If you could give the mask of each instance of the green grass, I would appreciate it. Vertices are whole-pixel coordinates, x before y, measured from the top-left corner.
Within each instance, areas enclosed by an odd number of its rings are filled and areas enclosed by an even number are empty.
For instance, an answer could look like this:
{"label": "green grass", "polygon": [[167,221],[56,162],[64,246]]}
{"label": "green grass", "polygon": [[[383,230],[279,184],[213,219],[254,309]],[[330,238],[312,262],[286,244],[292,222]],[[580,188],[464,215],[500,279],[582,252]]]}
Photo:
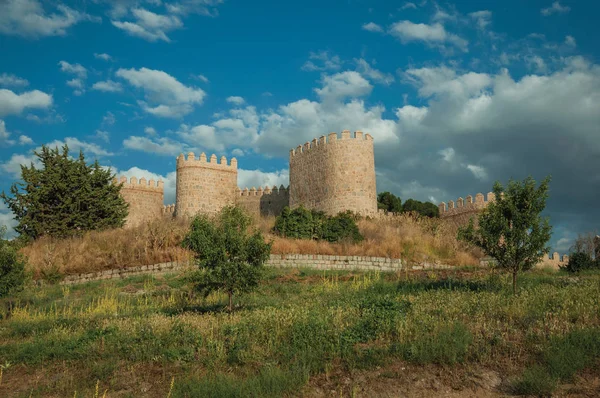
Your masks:
{"label": "green grass", "polygon": [[12,299],[12,310],[0,303],[0,364],[3,368],[0,396],[94,396],[97,384],[100,392],[127,396],[174,397],[272,397],[298,393],[313,376],[335,369],[371,369],[400,359],[420,366],[474,364],[508,372],[514,394],[548,395],[581,372],[597,369],[600,356],[600,274],[590,273],[574,277],[561,273],[529,273],[520,278],[520,294],[513,297],[508,276],[492,275],[475,270],[437,271],[401,275],[358,272],[269,269],[258,291],[236,299],[237,308],[233,314],[225,312],[226,296],[215,294],[205,297],[193,294],[184,275],[136,276],[131,278],[69,286],[30,287]]}

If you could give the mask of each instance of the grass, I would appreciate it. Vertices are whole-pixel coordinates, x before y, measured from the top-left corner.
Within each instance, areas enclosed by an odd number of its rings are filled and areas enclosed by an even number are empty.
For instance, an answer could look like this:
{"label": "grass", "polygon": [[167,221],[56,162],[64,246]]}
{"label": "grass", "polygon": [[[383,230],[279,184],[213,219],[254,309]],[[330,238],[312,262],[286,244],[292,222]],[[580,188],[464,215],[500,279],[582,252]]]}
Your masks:
{"label": "grass", "polygon": [[[189,227],[185,221],[162,219],[130,229],[121,229],[87,233],[80,237],[59,240],[48,238],[39,239],[23,248],[22,253],[28,258],[28,269],[35,279],[41,279],[55,283],[66,275],[99,271],[124,267],[153,264],[171,261],[184,261],[191,258],[191,253],[179,246]],[[271,234],[275,217],[257,219],[257,224],[268,240],[273,240],[272,254],[311,254],[372,256],[405,259],[413,264],[436,261],[451,265],[477,265],[480,254],[456,240],[456,226],[438,219],[416,218],[407,214],[403,214],[382,220],[359,219],[358,226],[366,240],[356,244],[306,240],[284,239]]]}
{"label": "grass", "polygon": [[135,396],[163,397],[255,397],[292,396],[309,391],[313,378],[336,369],[346,372],[383,367],[396,360],[420,366],[456,367],[474,365],[494,369],[503,375],[509,393],[547,395],[586,372],[599,376],[600,342],[600,277],[596,272],[574,278],[561,273],[529,272],[522,277],[519,296],[510,294],[510,280],[478,270],[463,269],[401,274],[388,273],[269,269],[257,292],[238,298],[236,312],[225,312],[226,297],[215,293],[205,298],[191,294],[184,275],[142,276],[70,286],[31,286],[12,299],[12,309],[1,305],[0,319],[0,396],[30,397],[61,396]]}

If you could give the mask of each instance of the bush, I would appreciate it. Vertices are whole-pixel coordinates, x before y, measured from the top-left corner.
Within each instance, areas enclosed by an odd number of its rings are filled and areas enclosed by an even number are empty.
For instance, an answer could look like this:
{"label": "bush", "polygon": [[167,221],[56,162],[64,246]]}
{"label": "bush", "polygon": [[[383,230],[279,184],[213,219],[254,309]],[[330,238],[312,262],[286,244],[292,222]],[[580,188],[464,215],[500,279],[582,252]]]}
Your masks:
{"label": "bush", "polygon": [[590,269],[597,265],[598,260],[594,261],[588,253],[584,252],[575,252],[570,255],[568,263],[564,268],[569,272],[574,273],[578,272],[582,270]]}
{"label": "bush", "polygon": [[335,216],[329,216],[322,212],[306,209],[301,206],[291,211],[289,207],[285,207],[281,215],[277,217],[274,228],[275,233],[286,238],[324,240],[331,242],[337,242],[347,240],[355,243],[363,240],[356,223],[356,215],[349,211],[341,213]]}
{"label": "bush", "polygon": [[19,290],[23,286],[25,279],[25,263],[21,256],[17,252],[10,242],[3,239],[6,227],[2,226],[0,229],[0,297],[4,297],[15,291]]}

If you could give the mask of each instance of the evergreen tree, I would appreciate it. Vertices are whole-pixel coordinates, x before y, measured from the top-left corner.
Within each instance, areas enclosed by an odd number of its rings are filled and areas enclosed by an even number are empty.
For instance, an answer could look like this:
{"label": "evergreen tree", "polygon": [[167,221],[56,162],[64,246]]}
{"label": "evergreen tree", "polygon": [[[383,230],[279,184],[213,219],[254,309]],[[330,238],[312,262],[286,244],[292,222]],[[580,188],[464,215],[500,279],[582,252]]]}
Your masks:
{"label": "evergreen tree", "polygon": [[395,195],[391,193],[386,191],[387,192],[382,192],[378,194],[377,199],[378,209],[382,209],[392,213],[398,213],[402,212],[402,203],[400,198]]}
{"label": "evergreen tree", "polygon": [[33,239],[46,235],[57,237],[71,236],[86,231],[119,227],[123,226],[128,212],[128,206],[120,194],[120,185],[111,183],[114,177],[110,171],[101,167],[96,160],[91,166],[86,163],[83,152],[80,152],[78,159],[69,158],[69,148],[65,145],[60,152],[59,148],[51,149],[43,145],[40,152],[35,152],[42,166],[38,170],[33,163],[29,166],[21,165],[21,181],[13,184],[10,190],[12,197],[3,192],[0,196],[13,212],[18,223],[15,229],[22,237]]}
{"label": "evergreen tree", "polygon": [[547,218],[540,217],[545,207],[551,177],[547,177],[536,189],[536,183],[533,178],[529,177],[522,182],[510,180],[506,189],[497,181],[493,189],[496,199],[487,206],[479,216],[479,227],[475,229],[473,217],[467,226],[459,229],[459,238],[467,241],[482,249],[486,254],[494,258],[497,262],[497,266],[512,273],[513,281],[513,292],[516,293],[518,272],[530,269],[538,263],[544,254],[549,252],[547,245],[551,235],[551,227]]}
{"label": "evergreen tree", "polygon": [[6,231],[6,226],[0,226],[0,298],[8,295],[22,288],[25,280],[25,262],[22,256],[18,254],[18,253],[14,246],[10,242],[3,239]]}

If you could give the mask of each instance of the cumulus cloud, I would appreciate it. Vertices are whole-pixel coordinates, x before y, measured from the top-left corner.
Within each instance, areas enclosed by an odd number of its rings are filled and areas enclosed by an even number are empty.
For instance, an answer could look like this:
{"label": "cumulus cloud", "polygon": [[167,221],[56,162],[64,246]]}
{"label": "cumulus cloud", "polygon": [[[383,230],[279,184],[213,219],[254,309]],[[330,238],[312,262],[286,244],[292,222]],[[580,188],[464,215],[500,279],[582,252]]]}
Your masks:
{"label": "cumulus cloud", "polygon": [[201,105],[206,94],[202,89],[184,85],[172,76],[162,71],[145,68],[133,69],[120,69],[116,72],[116,76],[124,79],[131,85],[144,91],[146,101],[137,101],[145,112],[153,114],[160,117],[181,117],[193,111],[195,105]]}
{"label": "cumulus cloud", "polygon": [[164,4],[170,13],[177,14],[185,16],[189,14],[197,14],[214,17],[218,15],[218,11],[217,6],[223,3],[225,0],[182,0],[172,3]]}
{"label": "cumulus cloud", "polygon": [[362,75],[370,79],[375,82],[386,85],[390,85],[395,80],[393,75],[389,73],[385,73],[378,70],[371,66],[366,60],[362,59],[355,60],[357,67],[358,71]]}
{"label": "cumulus cloud", "polygon": [[6,125],[4,121],[0,119],[0,144],[7,144],[11,145],[12,144],[9,138],[11,134],[11,133],[7,131]]}
{"label": "cumulus cloud", "polygon": [[111,61],[113,60],[111,56],[109,54],[105,53],[94,53],[94,57],[97,59],[100,59],[106,61]]}
{"label": "cumulus cloud", "polygon": [[62,60],[57,64],[60,66],[61,71],[69,74],[73,74],[77,76],[82,79],[88,78],[87,77],[87,69],[81,65],[77,63],[76,64],[72,64],[66,61]]}
{"label": "cumulus cloud", "polygon": [[174,171],[170,172],[165,175],[160,174],[136,167],[132,167],[126,170],[120,170],[114,167],[110,167],[111,172],[118,177],[124,176],[128,178],[135,177],[139,180],[140,178],[144,178],[147,180],[163,181],[164,185],[164,204],[174,204],[176,200],[176,172]]}
{"label": "cumulus cloud", "polygon": [[128,149],[161,155],[171,155],[175,156],[187,149],[182,143],[165,137],[150,138],[142,136],[131,136],[123,141],[123,146]]}
{"label": "cumulus cloud", "polygon": [[41,91],[37,90],[30,91],[19,94],[7,89],[0,89],[0,117],[8,115],[20,115],[24,109],[47,109],[51,107],[53,102],[52,96]]}
{"label": "cumulus cloud", "polygon": [[406,2],[400,9],[400,10],[413,9],[417,9],[417,5],[415,3],[411,2]]}
{"label": "cumulus cloud", "polygon": [[432,47],[438,47],[443,48],[444,45],[449,44],[463,51],[468,51],[468,41],[454,34],[447,32],[443,25],[440,23],[427,24],[423,23],[415,23],[406,20],[394,23],[389,29],[389,33],[393,36],[397,38],[403,43],[418,42],[422,42]]}
{"label": "cumulus cloud", "polygon": [[61,4],[54,6],[54,12],[50,13],[46,12],[40,1],[36,0],[5,0],[0,3],[0,33],[8,35],[15,35],[33,39],[48,36],[62,36],[66,35],[68,28],[82,21],[99,21],[99,18],[95,18],[85,13],[80,12]]}
{"label": "cumulus cloud", "polygon": [[19,144],[22,145],[30,145],[34,144],[33,140],[29,137],[25,135],[20,135],[19,138]]}
{"label": "cumulus cloud", "polygon": [[289,185],[289,169],[284,169],[272,172],[266,172],[259,170],[252,170],[238,169],[238,187],[243,190],[245,188],[252,188],[280,186],[282,185],[286,187]]}
{"label": "cumulus cloud", "polygon": [[317,88],[314,90],[320,98],[326,101],[335,101],[351,97],[361,97],[370,93],[372,89],[372,86],[360,73],[352,71],[343,72],[328,76],[324,76],[322,79],[322,88]]}
{"label": "cumulus cloud", "polygon": [[569,12],[572,9],[568,6],[562,6],[559,1],[554,1],[550,7],[541,9],[541,14],[544,16],[549,16],[556,13],[561,14]]}
{"label": "cumulus cloud", "polygon": [[197,74],[199,75],[193,75],[193,77],[199,80],[200,80],[205,83],[209,83],[209,79],[205,76],[201,74]]}
{"label": "cumulus cloud", "polygon": [[231,96],[227,98],[226,101],[234,105],[243,105],[245,102],[244,98],[239,96]]}
{"label": "cumulus cloud", "polygon": [[485,29],[491,22],[492,12],[488,10],[480,10],[482,11],[473,12],[468,14],[477,24],[478,28],[483,29]]}
{"label": "cumulus cloud", "polygon": [[105,80],[107,81],[100,81],[95,83],[92,87],[93,90],[97,90],[98,91],[115,93],[116,92],[122,92],[122,87],[121,83],[110,80]]}
{"label": "cumulus cloud", "polygon": [[381,33],[383,32],[383,28],[379,25],[373,22],[370,22],[362,25],[362,29],[368,31],[373,32],[377,32]]}
{"label": "cumulus cloud", "polygon": [[0,86],[11,87],[25,87],[29,85],[29,82],[25,79],[19,78],[18,76],[11,74],[4,73],[0,75]]}
{"label": "cumulus cloud", "polygon": [[116,118],[112,112],[108,111],[107,112],[103,117],[101,124],[104,126],[109,126],[113,125],[116,121]]}
{"label": "cumulus cloud", "polygon": [[60,148],[66,144],[69,148],[71,155],[77,154],[82,150],[86,156],[89,160],[93,155],[98,158],[111,156],[114,154],[95,144],[82,141],[75,137],[67,137],[60,140],[55,140],[45,145],[51,148],[57,147]]}
{"label": "cumulus cloud", "polygon": [[170,42],[170,38],[166,34],[173,30],[183,28],[183,23],[179,17],[174,15],[161,15],[142,8],[135,8],[130,11],[135,21],[120,21],[112,20],[111,23],[116,27],[124,31],[129,35],[141,38],[151,42],[160,41]]}
{"label": "cumulus cloud", "polygon": [[576,46],[576,41],[573,36],[568,35],[565,37],[565,41],[564,43],[568,46],[572,48],[575,48]]}
{"label": "cumulus cloud", "polygon": [[339,56],[335,55],[331,55],[328,51],[321,51],[317,52],[310,52],[309,56],[309,60],[304,63],[301,69],[305,71],[321,71],[336,70],[340,69],[341,65],[341,61]]}
{"label": "cumulus cloud", "polygon": [[43,167],[42,166],[37,157],[31,153],[32,154],[12,154],[10,159],[4,162],[0,162],[0,170],[1,170],[16,179],[20,179],[21,175],[21,165],[29,166],[32,164],[37,168]]}

